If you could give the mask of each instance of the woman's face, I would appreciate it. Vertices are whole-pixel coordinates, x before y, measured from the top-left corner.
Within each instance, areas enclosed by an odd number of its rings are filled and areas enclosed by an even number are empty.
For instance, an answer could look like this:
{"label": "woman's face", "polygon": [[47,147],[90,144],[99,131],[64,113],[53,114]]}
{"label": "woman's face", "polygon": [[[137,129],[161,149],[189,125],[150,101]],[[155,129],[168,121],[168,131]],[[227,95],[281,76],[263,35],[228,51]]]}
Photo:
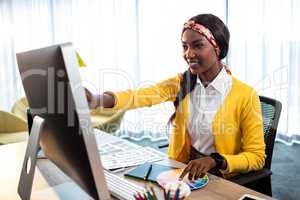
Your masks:
{"label": "woman's face", "polygon": [[218,61],[219,61],[215,48],[212,45],[206,38],[206,37],[199,33],[195,31],[190,29],[186,29],[183,34],[182,36],[183,56],[187,63],[188,63],[190,70],[193,74],[197,74],[200,78],[204,75],[205,76],[214,76],[215,71],[217,73],[220,66]]}

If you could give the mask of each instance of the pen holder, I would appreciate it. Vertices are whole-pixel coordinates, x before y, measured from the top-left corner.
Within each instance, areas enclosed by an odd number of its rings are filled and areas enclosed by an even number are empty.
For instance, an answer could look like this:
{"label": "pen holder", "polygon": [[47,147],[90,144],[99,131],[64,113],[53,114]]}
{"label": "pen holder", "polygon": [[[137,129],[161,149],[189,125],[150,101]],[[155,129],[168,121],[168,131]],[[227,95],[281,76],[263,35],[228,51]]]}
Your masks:
{"label": "pen holder", "polygon": [[165,200],[168,200],[173,199],[178,200],[187,199],[187,198],[191,193],[190,187],[185,183],[182,181],[176,181],[174,182],[170,182],[166,184],[164,190],[165,195]]}
{"label": "pen holder", "polygon": [[[169,182],[169,183],[165,185],[164,192],[164,200],[188,200],[188,196],[190,195],[191,191],[188,185],[185,183],[181,181],[176,181],[178,182]],[[143,193],[138,193],[134,195],[134,199],[137,200],[156,200],[160,199],[155,192],[154,188],[153,188],[152,184],[145,184],[145,192]]]}

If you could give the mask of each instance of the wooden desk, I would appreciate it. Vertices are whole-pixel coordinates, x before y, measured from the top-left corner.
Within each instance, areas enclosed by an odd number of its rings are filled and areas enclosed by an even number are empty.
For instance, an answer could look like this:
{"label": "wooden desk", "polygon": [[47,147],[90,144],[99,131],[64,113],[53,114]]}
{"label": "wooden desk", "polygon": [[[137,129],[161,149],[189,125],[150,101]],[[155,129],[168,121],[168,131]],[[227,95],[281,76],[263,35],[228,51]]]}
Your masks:
{"label": "wooden desk", "polygon": [[[27,142],[18,143],[1,146],[0,147],[0,199],[10,199],[8,200],[20,199],[17,192],[17,188]],[[195,199],[208,200],[218,200],[231,199],[236,200],[246,193],[255,195],[266,199],[270,199],[272,198],[241,186],[218,177],[211,175],[209,175],[210,180],[208,185],[201,189],[193,192],[189,198],[191,200]],[[37,168],[36,168],[32,192],[47,191],[51,191],[53,186],[72,181],[67,176],[56,167],[53,163],[46,159],[39,159]],[[183,167],[184,164],[171,160],[159,161],[160,164],[170,164],[179,167]],[[129,181],[137,182],[133,179],[127,178]],[[47,194],[46,199],[52,199]],[[126,172],[120,172],[120,176]],[[159,191],[159,187],[154,188]]]}

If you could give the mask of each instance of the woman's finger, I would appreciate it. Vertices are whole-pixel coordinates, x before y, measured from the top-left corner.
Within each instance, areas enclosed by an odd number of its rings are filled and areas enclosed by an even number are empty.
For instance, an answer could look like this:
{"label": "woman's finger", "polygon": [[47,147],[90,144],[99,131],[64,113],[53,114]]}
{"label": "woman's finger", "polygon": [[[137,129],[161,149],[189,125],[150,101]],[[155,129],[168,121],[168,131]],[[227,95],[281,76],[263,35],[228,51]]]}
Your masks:
{"label": "woman's finger", "polygon": [[92,98],[92,93],[86,88],[84,88],[85,92],[88,102],[90,102]]}
{"label": "woman's finger", "polygon": [[198,168],[198,166],[197,165],[193,163],[190,169],[188,177],[189,180],[193,180],[194,176],[196,175]]}
{"label": "woman's finger", "polygon": [[185,167],[183,171],[179,177],[179,180],[182,180],[189,171],[191,167],[191,163],[189,161],[189,164]]}
{"label": "woman's finger", "polygon": [[200,165],[198,168],[195,178],[196,181],[198,178],[201,178],[201,174],[203,174],[204,169],[205,171],[205,166],[204,165]]}
{"label": "woman's finger", "polygon": [[202,173],[200,168],[198,168],[196,174],[195,172],[194,180],[197,180],[199,177],[201,173]]}

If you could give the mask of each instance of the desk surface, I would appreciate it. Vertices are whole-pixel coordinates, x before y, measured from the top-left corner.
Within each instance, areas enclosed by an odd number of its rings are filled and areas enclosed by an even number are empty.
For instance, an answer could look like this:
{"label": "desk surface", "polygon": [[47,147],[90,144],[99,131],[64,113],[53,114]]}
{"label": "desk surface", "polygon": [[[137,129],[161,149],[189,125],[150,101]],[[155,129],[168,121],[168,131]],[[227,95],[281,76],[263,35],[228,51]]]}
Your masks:
{"label": "desk surface", "polygon": [[[17,188],[27,142],[18,143],[0,146],[0,158],[1,162],[0,167],[0,199],[8,199],[12,200],[16,199],[20,199],[17,193]],[[195,199],[208,200],[238,199],[245,194],[250,194],[267,199],[272,199],[269,197],[226,180],[209,174],[210,181],[208,185],[199,190],[193,191],[189,199],[191,200]],[[56,167],[53,163],[46,159],[39,159],[35,174],[33,188],[33,193],[37,191],[51,191],[51,187],[71,181],[67,176]],[[166,160],[157,163],[166,164],[171,164],[172,166],[183,167],[184,164],[171,160]],[[139,184],[143,184],[132,179],[128,178],[127,179]],[[159,187],[156,187],[156,191],[160,191]],[[124,172],[120,172],[119,175],[122,176]],[[46,199],[52,199],[48,195]]]}

